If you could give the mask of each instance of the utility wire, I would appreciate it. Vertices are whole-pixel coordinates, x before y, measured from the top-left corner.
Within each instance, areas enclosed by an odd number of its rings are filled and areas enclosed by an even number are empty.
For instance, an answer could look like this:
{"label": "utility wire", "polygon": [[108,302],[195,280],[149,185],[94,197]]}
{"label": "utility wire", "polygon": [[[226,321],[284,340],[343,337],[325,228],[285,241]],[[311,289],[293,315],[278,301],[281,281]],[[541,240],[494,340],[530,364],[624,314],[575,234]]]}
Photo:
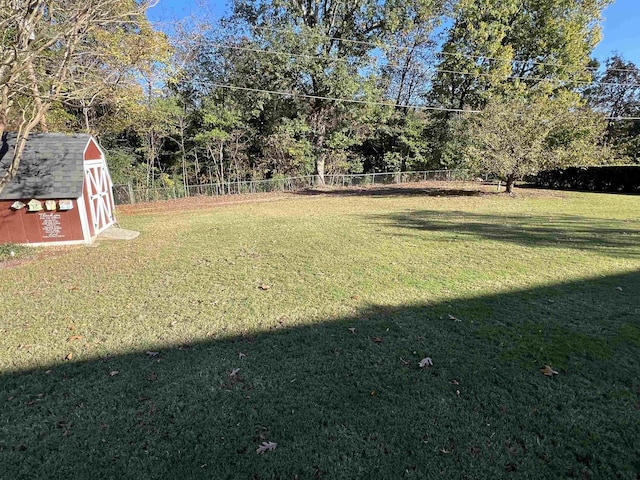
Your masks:
{"label": "utility wire", "polygon": [[207,83],[210,86],[235,90],[256,92],[273,94],[290,97],[294,97],[324,100],[340,102],[393,107],[399,107],[411,109],[437,111],[442,111],[460,113],[483,113],[479,110],[472,110],[458,109],[434,106],[412,105],[406,105],[389,102],[380,102],[345,98],[306,94],[263,89],[237,86],[227,84],[213,83]]}
{"label": "utility wire", "polygon": [[[288,92],[231,85],[227,84],[213,83],[208,83],[209,86],[234,90],[247,91],[280,95],[287,97],[317,99],[340,102],[384,106],[421,110],[463,113],[478,114],[483,112],[482,110],[460,109],[434,106],[416,105],[407,105],[390,102],[380,102],[334,97]],[[640,120],[640,117],[604,117],[608,120]]]}
{"label": "utility wire", "polygon": [[[533,76],[502,75],[488,72],[468,72],[445,69],[434,67],[429,67],[430,70],[436,73],[443,73],[504,79],[520,80],[525,81],[545,81],[564,84],[565,83],[588,86],[589,85],[613,86],[633,88],[640,88],[640,84],[621,83],[583,80],[567,80]],[[230,44],[220,43],[212,43],[211,46],[218,48],[226,49],[283,56],[287,57],[306,58],[314,60],[320,60],[332,62],[339,62],[348,63],[349,59],[342,57],[325,57],[317,55],[294,53],[265,49],[253,48]]]}
{"label": "utility wire", "polygon": [[[503,62],[547,66],[558,68],[566,68],[566,65],[556,63],[516,59],[508,60],[503,58],[466,54],[455,52],[437,52],[433,55],[449,56],[466,58],[480,60],[487,60]],[[322,34],[318,36],[327,40],[356,44],[371,46],[375,48],[386,49],[409,50],[416,47],[410,47],[387,42],[381,43],[359,40],[346,39]],[[269,26],[250,26],[251,29],[258,30],[266,30],[284,32],[290,32],[296,35],[308,35],[308,33],[296,32],[290,29],[280,28]],[[638,72],[638,70],[630,69],[624,69],[612,68],[608,71],[614,71],[630,73]],[[597,71],[597,67],[586,67],[586,70]]]}

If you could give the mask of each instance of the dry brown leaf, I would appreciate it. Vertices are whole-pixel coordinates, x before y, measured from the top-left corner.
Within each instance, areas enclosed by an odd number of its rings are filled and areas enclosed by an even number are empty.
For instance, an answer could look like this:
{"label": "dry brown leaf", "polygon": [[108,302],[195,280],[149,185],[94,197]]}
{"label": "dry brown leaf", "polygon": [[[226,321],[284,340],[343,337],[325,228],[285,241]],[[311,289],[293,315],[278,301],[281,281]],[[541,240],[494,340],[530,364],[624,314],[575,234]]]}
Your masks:
{"label": "dry brown leaf", "polygon": [[424,368],[429,366],[433,366],[433,362],[431,358],[429,357],[425,357],[419,362],[419,366],[420,368]]}
{"label": "dry brown leaf", "polygon": [[372,337],[371,340],[375,343],[382,343],[383,341],[383,339],[379,337]]}
{"label": "dry brown leaf", "polygon": [[265,441],[257,448],[256,453],[261,454],[265,452],[273,450],[277,447],[277,443],[273,442],[267,442]]}
{"label": "dry brown leaf", "polygon": [[264,291],[268,290],[272,287],[268,286],[270,285],[262,284],[259,288]]}
{"label": "dry brown leaf", "polygon": [[545,365],[544,367],[540,369],[541,373],[546,376],[553,377],[553,375],[558,375],[558,372],[552,369],[549,365]]}
{"label": "dry brown leaf", "polygon": [[66,340],[69,341],[73,341],[80,340],[84,338],[82,335],[72,335]]}
{"label": "dry brown leaf", "polygon": [[73,358],[73,354],[72,353],[68,353],[65,357],[65,360],[71,360]]}
{"label": "dry brown leaf", "polygon": [[68,325],[68,330],[73,331],[75,330],[75,326],[71,324],[72,325]]}
{"label": "dry brown leaf", "polygon": [[348,331],[353,334],[357,333],[356,332],[356,328],[352,327],[348,328]]}
{"label": "dry brown leaf", "polygon": [[70,286],[68,290],[71,291],[79,290],[78,289],[78,287],[76,286]]}
{"label": "dry brown leaf", "polygon": [[352,298],[350,299],[355,300],[360,300],[361,297],[358,295],[354,295],[350,297]]}

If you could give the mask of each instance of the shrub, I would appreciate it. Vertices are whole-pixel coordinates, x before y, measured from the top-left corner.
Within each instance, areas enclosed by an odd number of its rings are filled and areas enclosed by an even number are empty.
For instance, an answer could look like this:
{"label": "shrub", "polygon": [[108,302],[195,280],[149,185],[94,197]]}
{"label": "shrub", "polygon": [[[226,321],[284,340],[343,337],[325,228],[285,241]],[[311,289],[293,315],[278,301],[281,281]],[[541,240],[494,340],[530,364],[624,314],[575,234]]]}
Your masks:
{"label": "shrub", "polygon": [[573,167],[539,172],[536,176],[532,176],[529,180],[537,186],[550,188],[588,191],[634,193],[640,193],[640,165],[628,165],[624,166],[605,166],[583,167]]}

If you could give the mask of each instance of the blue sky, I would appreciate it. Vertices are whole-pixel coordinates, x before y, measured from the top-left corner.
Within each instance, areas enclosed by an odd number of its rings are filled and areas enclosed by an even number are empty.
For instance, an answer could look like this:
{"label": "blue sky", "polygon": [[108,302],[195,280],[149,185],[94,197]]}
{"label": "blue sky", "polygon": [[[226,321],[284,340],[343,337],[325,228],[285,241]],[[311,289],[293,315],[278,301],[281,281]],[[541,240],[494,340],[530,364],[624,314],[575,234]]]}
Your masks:
{"label": "blue sky", "polygon": [[[596,48],[593,55],[602,61],[609,57],[614,51],[619,53],[627,60],[633,61],[636,65],[640,66],[640,0],[617,0],[604,11],[605,20],[603,26],[603,39]],[[166,26],[170,26],[171,22],[188,16],[192,14],[198,16],[208,16],[216,19],[229,12],[229,3],[225,1],[207,1],[159,0],[158,5],[149,11],[149,18],[155,22],[160,22]]]}
{"label": "blue sky", "polygon": [[603,27],[603,39],[594,51],[594,56],[601,60],[608,58],[615,51],[622,55],[625,59],[633,61],[638,66],[640,66],[640,0],[616,0],[614,4],[607,8],[604,13],[605,21]]}

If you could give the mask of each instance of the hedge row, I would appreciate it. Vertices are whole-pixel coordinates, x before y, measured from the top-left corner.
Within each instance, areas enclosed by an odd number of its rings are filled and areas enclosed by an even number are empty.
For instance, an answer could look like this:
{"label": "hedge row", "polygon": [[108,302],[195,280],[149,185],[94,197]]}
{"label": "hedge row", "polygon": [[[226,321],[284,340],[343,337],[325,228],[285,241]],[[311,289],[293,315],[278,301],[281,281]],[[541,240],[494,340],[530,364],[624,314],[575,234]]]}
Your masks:
{"label": "hedge row", "polygon": [[549,188],[587,191],[633,193],[640,193],[640,165],[632,165],[630,166],[574,167],[540,172],[534,177],[529,180],[537,186]]}

